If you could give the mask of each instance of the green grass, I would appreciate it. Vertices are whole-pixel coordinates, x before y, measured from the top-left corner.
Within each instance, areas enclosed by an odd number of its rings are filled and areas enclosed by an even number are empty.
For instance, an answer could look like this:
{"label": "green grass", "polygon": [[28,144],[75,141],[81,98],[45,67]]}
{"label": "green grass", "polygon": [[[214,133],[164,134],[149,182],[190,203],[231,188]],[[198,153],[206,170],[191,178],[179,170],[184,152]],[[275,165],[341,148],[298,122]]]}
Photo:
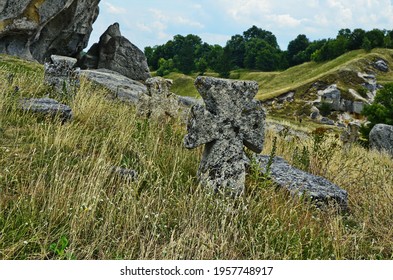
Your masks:
{"label": "green grass", "polygon": [[[133,107],[105,99],[106,92],[83,80],[76,97],[68,104],[73,108],[74,121],[63,125],[56,121],[44,120],[19,111],[16,104],[21,97],[45,95],[42,72],[22,71],[16,73],[12,81],[7,81],[7,76],[16,65],[12,69],[0,62],[0,204],[0,259],[393,259],[393,230],[391,226],[393,217],[393,161],[386,155],[368,151],[356,145],[344,149],[334,135],[328,135],[315,151],[312,139],[306,140],[266,131],[264,154],[271,153],[273,140],[277,136],[277,154],[296,164],[295,151],[307,147],[311,156],[308,171],[323,175],[348,191],[350,212],[340,216],[332,206],[322,212],[311,204],[293,198],[283,191],[278,190],[268,181],[261,180],[252,171],[247,178],[245,195],[235,199],[212,194],[198,185],[196,174],[203,149],[186,150],[181,143],[187,129],[179,120],[169,119],[157,122],[137,117]],[[138,180],[133,183],[111,175],[112,166],[121,166],[139,171]],[[21,89],[14,93],[15,85]]]}

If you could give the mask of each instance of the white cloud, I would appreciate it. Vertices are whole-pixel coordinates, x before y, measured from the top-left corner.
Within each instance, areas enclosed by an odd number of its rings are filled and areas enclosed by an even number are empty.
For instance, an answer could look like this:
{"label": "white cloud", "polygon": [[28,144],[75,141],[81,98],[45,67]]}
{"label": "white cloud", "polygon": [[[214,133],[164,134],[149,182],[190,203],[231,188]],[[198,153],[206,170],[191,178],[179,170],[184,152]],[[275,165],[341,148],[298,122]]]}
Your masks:
{"label": "white cloud", "polygon": [[200,28],[204,28],[204,25],[199,22],[191,20],[182,16],[178,16],[174,18],[173,17],[173,22],[177,23],[178,24],[186,25],[192,27]]}
{"label": "white cloud", "polygon": [[125,14],[127,13],[127,9],[124,8],[119,6],[116,6],[108,2],[104,2],[104,6],[105,5],[108,12],[108,13],[117,15],[121,14]]}
{"label": "white cloud", "polygon": [[227,13],[235,20],[240,21],[251,16],[258,14],[264,14],[268,13],[271,9],[273,1],[269,0],[242,0],[238,1],[224,0],[220,0],[225,8]]}
{"label": "white cloud", "polygon": [[288,14],[283,14],[281,15],[274,15],[268,16],[268,20],[269,19],[281,27],[287,27],[292,28],[297,27],[302,24],[302,20],[297,19]]}

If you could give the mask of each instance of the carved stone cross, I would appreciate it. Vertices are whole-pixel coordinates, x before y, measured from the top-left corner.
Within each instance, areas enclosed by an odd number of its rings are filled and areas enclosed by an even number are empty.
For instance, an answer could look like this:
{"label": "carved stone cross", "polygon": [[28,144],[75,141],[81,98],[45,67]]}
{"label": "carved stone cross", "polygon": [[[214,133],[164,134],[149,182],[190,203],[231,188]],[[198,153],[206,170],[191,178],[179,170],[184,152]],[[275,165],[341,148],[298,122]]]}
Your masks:
{"label": "carved stone cross", "polygon": [[216,191],[229,191],[233,194],[240,194],[244,191],[246,167],[249,161],[244,152],[243,145],[258,154],[262,151],[264,139],[264,126],[265,114],[260,102],[253,99],[258,90],[258,84],[253,81],[240,81],[221,79],[209,77],[198,77],[195,82],[195,86],[204,100],[206,106],[196,105],[192,107],[187,127],[188,133],[183,140],[186,148],[191,149],[206,144],[198,172],[198,177],[202,184]]}

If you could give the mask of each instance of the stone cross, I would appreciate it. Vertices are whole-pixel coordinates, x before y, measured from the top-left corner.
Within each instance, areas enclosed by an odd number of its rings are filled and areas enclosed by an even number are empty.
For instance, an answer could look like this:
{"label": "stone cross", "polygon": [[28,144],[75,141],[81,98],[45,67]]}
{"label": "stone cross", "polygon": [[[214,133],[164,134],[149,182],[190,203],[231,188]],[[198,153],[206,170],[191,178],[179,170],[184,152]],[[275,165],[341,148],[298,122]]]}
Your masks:
{"label": "stone cross", "polygon": [[187,127],[188,133],[183,140],[186,148],[191,149],[206,144],[198,172],[198,177],[203,185],[212,189],[216,192],[221,191],[228,191],[236,196],[244,191],[246,167],[249,161],[243,150],[243,145],[258,154],[262,151],[264,140],[264,127],[265,113],[260,102],[253,99],[258,91],[258,84],[253,81],[239,81],[206,77],[198,77],[195,82],[195,86],[204,100],[206,106],[194,105],[191,109],[190,116]]}

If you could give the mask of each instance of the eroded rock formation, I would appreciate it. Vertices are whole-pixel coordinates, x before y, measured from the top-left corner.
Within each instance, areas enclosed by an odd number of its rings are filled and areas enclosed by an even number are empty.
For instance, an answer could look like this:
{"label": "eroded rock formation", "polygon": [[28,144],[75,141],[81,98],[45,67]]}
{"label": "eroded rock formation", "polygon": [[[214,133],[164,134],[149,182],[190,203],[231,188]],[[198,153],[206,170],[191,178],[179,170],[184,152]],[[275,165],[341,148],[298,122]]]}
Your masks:
{"label": "eroded rock formation", "polygon": [[75,57],[86,47],[92,30],[92,26],[98,15],[99,10],[98,5],[101,0],[2,0],[0,3],[0,53],[4,53],[30,59],[34,59],[42,63],[49,60],[50,56],[53,54]]}
{"label": "eroded rock formation", "polygon": [[87,53],[87,54],[80,59],[79,66],[83,69],[98,69],[105,68],[119,73],[131,79],[138,81],[144,81],[151,77],[148,66],[146,57],[143,52],[134,45],[127,39],[121,35],[118,23],[113,23],[101,36],[99,42],[94,44]]}

